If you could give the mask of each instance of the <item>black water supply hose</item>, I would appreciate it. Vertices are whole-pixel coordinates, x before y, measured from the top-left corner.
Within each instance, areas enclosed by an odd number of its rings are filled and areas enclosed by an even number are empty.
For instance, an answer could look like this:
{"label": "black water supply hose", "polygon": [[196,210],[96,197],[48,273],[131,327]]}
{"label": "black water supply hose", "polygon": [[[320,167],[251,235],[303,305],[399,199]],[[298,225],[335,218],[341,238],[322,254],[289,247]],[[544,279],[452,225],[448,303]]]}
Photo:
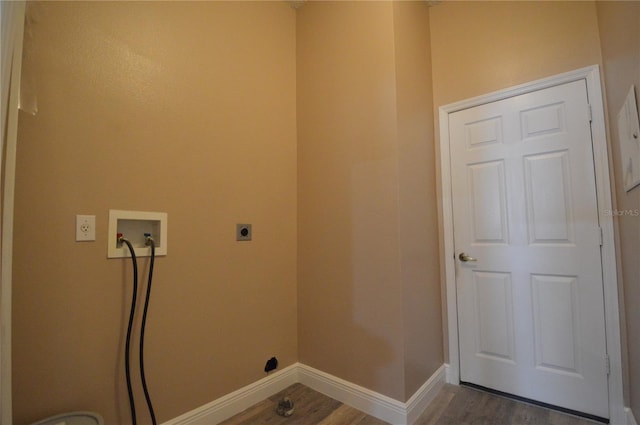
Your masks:
{"label": "black water supply hose", "polygon": [[130,364],[130,344],[135,311],[137,297],[138,277],[137,261],[134,249],[130,241],[123,237],[122,234],[117,234],[118,242],[126,244],[130,252],[133,266],[133,291],[130,314],[127,331],[125,349],[125,368],[127,387],[133,425],[137,425],[135,406],[131,381]]}
{"label": "black water supply hose", "polygon": [[155,259],[155,243],[150,234],[145,234],[146,245],[150,246],[151,252],[149,274],[142,320],[140,338],[140,348],[139,352],[140,360],[140,372],[141,380],[147,404],[153,425],[157,424],[151,399],[147,387],[144,369],[144,340],[147,315],[150,298]]}

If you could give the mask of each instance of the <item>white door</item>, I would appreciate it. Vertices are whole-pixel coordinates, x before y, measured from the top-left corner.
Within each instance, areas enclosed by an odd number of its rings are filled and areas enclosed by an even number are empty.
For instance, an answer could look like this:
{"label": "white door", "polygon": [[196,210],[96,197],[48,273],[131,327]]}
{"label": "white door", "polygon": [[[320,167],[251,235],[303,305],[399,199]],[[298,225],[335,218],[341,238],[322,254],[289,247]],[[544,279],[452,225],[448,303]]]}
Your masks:
{"label": "white door", "polygon": [[472,383],[504,392],[604,418],[609,418],[605,328],[600,241],[589,110],[585,80],[580,80],[449,114],[454,234],[458,306],[461,381]]}

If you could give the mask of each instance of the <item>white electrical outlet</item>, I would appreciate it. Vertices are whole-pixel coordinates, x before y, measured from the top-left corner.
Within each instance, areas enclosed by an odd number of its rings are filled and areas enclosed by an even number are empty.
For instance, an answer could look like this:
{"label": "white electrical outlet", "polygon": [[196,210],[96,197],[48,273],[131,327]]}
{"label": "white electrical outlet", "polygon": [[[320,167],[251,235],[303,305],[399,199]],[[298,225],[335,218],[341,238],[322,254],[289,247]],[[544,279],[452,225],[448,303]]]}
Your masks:
{"label": "white electrical outlet", "polygon": [[76,241],[95,241],[96,236],[95,227],[95,215],[76,215]]}

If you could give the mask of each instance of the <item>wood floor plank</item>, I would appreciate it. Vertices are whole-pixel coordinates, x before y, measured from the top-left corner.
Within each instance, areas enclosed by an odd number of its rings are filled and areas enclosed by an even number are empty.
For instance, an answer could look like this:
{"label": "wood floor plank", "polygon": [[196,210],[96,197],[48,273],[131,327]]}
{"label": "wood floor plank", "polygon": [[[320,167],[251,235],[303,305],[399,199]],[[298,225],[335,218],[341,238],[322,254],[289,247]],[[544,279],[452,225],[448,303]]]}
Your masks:
{"label": "wood floor plank", "polygon": [[267,412],[273,409],[274,405],[271,401],[267,399],[252,406],[244,411],[225,421],[219,425],[238,425],[248,423],[252,423],[256,417],[264,416]]}
{"label": "wood floor plank", "polygon": [[364,415],[366,416],[357,423],[353,425],[390,425],[389,423],[368,415]]}
{"label": "wood floor plank", "polygon": [[486,400],[482,410],[483,423],[491,424],[500,423],[508,424],[512,423],[513,415],[517,406],[517,402],[509,399],[498,397],[488,394],[487,395]]}
{"label": "wood floor plank", "polygon": [[[555,425],[581,425],[585,424],[587,420],[582,418],[554,411],[549,411],[549,421]],[[591,421],[587,422],[593,424],[598,424],[597,422]]]}
{"label": "wood floor plank", "polygon": [[[468,387],[445,384],[432,402],[416,421],[415,425],[592,425],[599,423],[506,398]],[[222,423],[221,425],[388,425],[387,423],[317,392],[301,384],[295,384],[255,405]],[[278,403],[284,397],[289,397],[294,403],[295,410],[292,416],[287,418],[278,415],[276,411]]]}
{"label": "wood floor plank", "polygon": [[303,385],[299,385],[290,387],[282,392],[275,403],[276,406],[281,397],[289,397],[294,403],[294,412],[292,416],[288,418],[278,416],[281,420],[274,420],[269,422],[269,424],[278,424],[286,422],[288,424],[298,424],[305,425],[313,423],[318,424],[343,404],[340,402],[317,392]]}
{"label": "wood floor plank", "polygon": [[452,390],[451,385],[445,385],[418,419],[415,425],[436,425],[438,420],[443,414],[455,396],[455,392]]}
{"label": "wood floor plank", "polygon": [[540,425],[549,423],[548,416],[548,410],[534,406],[522,403],[519,403],[515,410],[513,417],[514,423],[525,425]]}
{"label": "wood floor plank", "polygon": [[343,404],[339,407],[317,425],[354,425],[359,423],[363,418],[367,416],[366,414],[352,407]]}
{"label": "wood floor plank", "polygon": [[450,404],[449,408],[445,410],[442,416],[437,423],[440,424],[469,424],[478,418],[485,400],[487,399],[487,394],[465,387],[459,387],[456,395]]}

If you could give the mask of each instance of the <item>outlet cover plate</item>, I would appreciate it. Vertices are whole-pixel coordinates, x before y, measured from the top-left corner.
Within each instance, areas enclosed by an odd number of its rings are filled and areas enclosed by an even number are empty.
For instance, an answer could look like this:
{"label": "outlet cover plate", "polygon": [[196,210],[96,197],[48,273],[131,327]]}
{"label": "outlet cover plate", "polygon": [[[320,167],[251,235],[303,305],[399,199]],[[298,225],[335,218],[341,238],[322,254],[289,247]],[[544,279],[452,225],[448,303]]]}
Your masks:
{"label": "outlet cover plate", "polygon": [[96,227],[95,215],[76,215],[76,241],[95,241],[96,236],[95,225]]}
{"label": "outlet cover plate", "polygon": [[236,240],[239,241],[251,241],[252,239],[252,225],[250,224],[236,224]]}

